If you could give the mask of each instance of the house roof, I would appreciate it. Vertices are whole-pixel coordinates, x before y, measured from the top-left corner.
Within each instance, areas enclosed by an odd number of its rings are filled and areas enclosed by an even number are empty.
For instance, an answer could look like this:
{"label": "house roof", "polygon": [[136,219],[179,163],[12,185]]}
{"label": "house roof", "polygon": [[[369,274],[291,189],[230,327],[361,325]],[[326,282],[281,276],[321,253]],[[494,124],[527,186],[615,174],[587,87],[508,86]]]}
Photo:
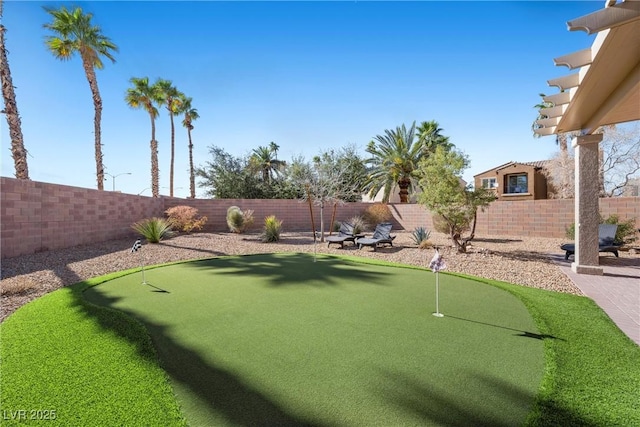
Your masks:
{"label": "house roof", "polygon": [[511,161],[498,166],[487,170],[475,175],[474,174],[474,178],[492,171],[498,171],[507,167],[514,165],[521,165],[532,166],[537,169],[544,168],[548,160],[539,160],[541,161],[525,162],[519,162]]}
{"label": "house roof", "polygon": [[542,118],[536,122],[539,127],[534,132],[541,136],[577,131],[584,135],[592,134],[601,126],[632,121],[640,119],[640,1],[628,1],[606,0],[605,8],[567,22],[569,31],[584,30],[589,34],[598,33],[591,47],[583,50],[554,59],[556,66],[566,66],[571,70],[578,68],[578,72],[547,81],[549,85],[558,87],[561,92],[542,98],[546,102],[552,103],[553,107],[539,109]]}

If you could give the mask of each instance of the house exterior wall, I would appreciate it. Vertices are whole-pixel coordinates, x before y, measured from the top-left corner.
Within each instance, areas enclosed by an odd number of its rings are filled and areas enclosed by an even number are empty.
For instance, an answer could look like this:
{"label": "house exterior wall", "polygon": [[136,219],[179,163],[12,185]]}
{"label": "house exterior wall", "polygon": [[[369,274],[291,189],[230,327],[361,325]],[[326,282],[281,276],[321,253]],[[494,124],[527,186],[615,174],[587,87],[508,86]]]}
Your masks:
{"label": "house exterior wall", "polygon": [[[498,201],[514,201],[547,199],[547,180],[543,173],[537,168],[533,166],[524,164],[514,163],[506,166],[494,169],[475,176],[474,180],[476,188],[482,187],[482,180],[486,178],[495,178],[497,183],[497,188],[493,189]],[[527,174],[527,191],[520,193],[507,193],[508,176]]]}
{"label": "house exterior wall", "polygon": [[[264,217],[273,214],[282,220],[284,231],[305,231],[311,229],[308,204],[293,200],[186,199],[140,196],[0,177],[0,255],[5,258],[121,238],[136,237],[130,226],[140,219],[164,215],[164,211],[172,206],[187,205],[197,208],[200,214],[209,217],[204,231],[226,232],[226,210],[233,205],[254,210],[254,231],[260,229]],[[565,228],[574,222],[574,201],[570,199],[547,199],[549,200],[496,201],[478,215],[476,234],[480,236],[565,237]],[[390,204],[394,228],[411,231],[420,226],[433,230],[432,214],[420,204]],[[640,227],[640,197],[600,198],[600,212],[605,218],[615,213],[623,220],[634,218]],[[340,221],[363,213],[370,203],[348,203],[337,208],[336,220]],[[329,226],[332,209],[328,206],[324,211],[324,223]],[[314,216],[319,230],[320,209],[314,206]]]}

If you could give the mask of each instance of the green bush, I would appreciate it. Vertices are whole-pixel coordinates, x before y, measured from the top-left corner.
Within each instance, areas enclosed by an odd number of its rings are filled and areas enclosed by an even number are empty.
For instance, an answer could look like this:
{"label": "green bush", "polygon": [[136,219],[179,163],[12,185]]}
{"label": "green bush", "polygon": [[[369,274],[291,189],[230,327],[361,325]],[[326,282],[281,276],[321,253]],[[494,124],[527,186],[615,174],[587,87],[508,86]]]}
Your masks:
{"label": "green bush", "polygon": [[[432,217],[433,226],[435,231],[448,235],[451,233],[449,224],[441,215],[435,214]],[[459,218],[463,221],[455,225],[454,230],[454,234],[458,234],[460,235],[464,233],[470,229],[470,221],[467,221],[462,218]]]}
{"label": "green bush", "polygon": [[254,224],[253,211],[251,210],[242,211],[239,207],[235,206],[230,206],[227,211],[226,221],[230,231],[236,233],[241,234]]}
{"label": "green bush", "polygon": [[[621,222],[617,214],[613,214],[606,218],[604,218],[600,213],[600,224],[615,224],[618,226],[616,231],[615,240],[616,244],[631,244],[637,240],[636,232],[635,217]],[[565,228],[567,238],[575,241],[575,222]]]}
{"label": "green bush", "polygon": [[412,233],[412,238],[414,242],[418,247],[423,248],[429,245],[424,244],[426,243],[424,242],[428,242],[431,232],[429,231],[424,227],[416,227]]}
{"label": "green bush", "polygon": [[203,226],[207,221],[207,217],[205,216],[197,218],[198,210],[193,207],[181,205],[170,208],[165,211],[168,217],[168,221],[174,229],[188,233],[194,230],[201,230]]}
{"label": "green bush", "polygon": [[168,221],[163,218],[154,217],[144,219],[133,224],[132,227],[135,231],[142,235],[149,243],[157,243],[164,238],[168,238],[173,234],[171,226]]}
{"label": "green bush", "polygon": [[276,242],[280,240],[280,236],[282,225],[282,221],[278,220],[275,215],[271,215],[266,217],[264,223],[264,230],[262,236],[262,242],[268,243],[269,242]]}

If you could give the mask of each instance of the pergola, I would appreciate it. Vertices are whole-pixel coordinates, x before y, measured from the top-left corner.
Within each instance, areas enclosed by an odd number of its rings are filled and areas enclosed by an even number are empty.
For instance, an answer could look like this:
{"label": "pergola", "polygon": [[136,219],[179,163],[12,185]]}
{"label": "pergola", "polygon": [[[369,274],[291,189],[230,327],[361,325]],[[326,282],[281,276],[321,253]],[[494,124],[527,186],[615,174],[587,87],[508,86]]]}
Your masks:
{"label": "pergola", "polygon": [[599,179],[599,152],[598,145],[602,140],[602,134],[594,132],[602,126],[640,120],[640,0],[605,0],[605,8],[567,22],[569,31],[583,30],[590,34],[597,34],[591,47],[554,59],[556,66],[565,66],[578,72],[547,81],[549,85],[559,87],[559,93],[544,97],[544,101],[554,106],[540,110],[541,119],[537,121],[539,128],[534,131],[541,136],[573,132],[580,134],[571,141],[575,151],[575,221],[576,225],[575,248],[575,258],[571,268],[577,273],[603,275],[603,269],[599,265],[598,241],[599,203],[598,185]]}

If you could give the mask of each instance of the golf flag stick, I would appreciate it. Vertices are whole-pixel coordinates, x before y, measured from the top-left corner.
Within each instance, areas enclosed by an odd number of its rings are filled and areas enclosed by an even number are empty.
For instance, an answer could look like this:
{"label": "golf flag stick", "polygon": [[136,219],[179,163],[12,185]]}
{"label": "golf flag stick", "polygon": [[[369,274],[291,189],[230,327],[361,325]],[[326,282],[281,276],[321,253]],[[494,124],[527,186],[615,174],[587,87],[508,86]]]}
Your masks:
{"label": "golf flag stick", "polygon": [[443,259],[436,247],[436,251],[428,267],[435,273],[436,277],[436,312],[432,314],[437,317],[444,317],[444,315],[439,312],[439,271],[447,267]]}
{"label": "golf flag stick", "polygon": [[[131,250],[132,253],[137,252],[142,248],[141,240],[137,239],[134,244]],[[144,261],[142,257],[142,252],[140,252],[141,260],[142,281],[141,285],[142,284],[148,284],[145,279],[144,262]]]}

